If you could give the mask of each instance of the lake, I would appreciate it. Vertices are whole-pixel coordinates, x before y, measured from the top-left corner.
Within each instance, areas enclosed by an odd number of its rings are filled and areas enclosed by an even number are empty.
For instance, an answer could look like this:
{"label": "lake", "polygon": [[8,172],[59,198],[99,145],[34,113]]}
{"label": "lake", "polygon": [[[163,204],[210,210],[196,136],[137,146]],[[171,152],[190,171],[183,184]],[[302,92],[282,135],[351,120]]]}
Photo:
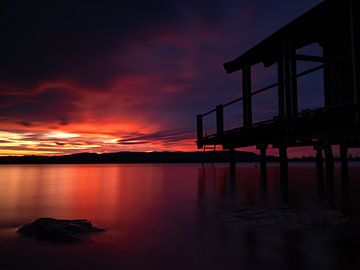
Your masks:
{"label": "lake", "polygon": [[[278,164],[269,164],[267,181],[261,179],[258,168],[250,163],[237,165],[236,175],[230,174],[227,164],[217,164],[214,168],[208,165],[203,168],[197,164],[137,164],[61,165],[0,165],[0,269],[195,269],[264,269],[270,266],[282,269],[360,269],[360,166],[356,163],[350,163],[349,179],[342,178],[337,164],[333,178],[318,178],[314,163],[290,163],[287,185],[281,179]],[[235,225],[224,223],[221,216],[244,207],[276,207],[282,205],[288,205],[295,208],[311,210],[326,209],[337,209],[349,219],[349,224],[329,227],[298,230],[293,230],[276,227]],[[91,236],[90,241],[76,244],[55,244],[22,237],[16,233],[17,227],[41,217],[49,217],[69,219],[85,218],[91,220],[95,226],[104,228],[106,232]]]}

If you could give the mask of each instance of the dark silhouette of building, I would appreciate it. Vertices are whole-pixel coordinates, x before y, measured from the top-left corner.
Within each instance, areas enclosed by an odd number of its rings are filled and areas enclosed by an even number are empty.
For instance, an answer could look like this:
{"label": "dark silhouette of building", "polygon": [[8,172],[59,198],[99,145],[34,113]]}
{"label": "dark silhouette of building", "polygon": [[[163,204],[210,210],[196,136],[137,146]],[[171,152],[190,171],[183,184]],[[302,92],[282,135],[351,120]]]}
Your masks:
{"label": "dark silhouette of building", "polygon": [[[261,159],[261,170],[266,174],[266,150],[269,144],[279,149],[280,162],[283,173],[287,174],[287,148],[299,146],[313,146],[316,151],[317,166],[322,169],[323,157],[324,152],[326,167],[331,170],[334,166],[332,145],[340,145],[340,155],[343,168],[347,168],[347,151],[349,147],[356,147],[360,145],[360,80],[359,72],[360,36],[360,1],[352,0],[344,0],[340,1],[326,0],[274,33],[258,44],[235,59],[223,65],[227,73],[239,71],[242,73],[242,96],[225,104],[220,105],[206,113],[197,115],[197,145],[199,149],[212,145],[222,145],[224,149],[232,151],[239,147],[255,146],[260,149]],[[322,71],[324,105],[320,108],[300,111],[298,104],[298,80],[312,73]],[[274,88],[277,89],[277,115],[270,119],[260,122],[253,122],[253,115],[257,108],[252,105],[252,97]],[[260,63],[266,67],[276,67],[277,81],[260,89],[252,89],[252,67]],[[243,125],[229,130],[224,130],[224,107],[237,104],[242,107]],[[214,134],[204,135],[203,126],[203,119],[214,113],[216,117],[216,130]],[[318,55],[299,53],[300,49],[314,44],[320,47],[322,53]],[[312,67],[302,71],[297,70],[300,62],[313,63]]]}

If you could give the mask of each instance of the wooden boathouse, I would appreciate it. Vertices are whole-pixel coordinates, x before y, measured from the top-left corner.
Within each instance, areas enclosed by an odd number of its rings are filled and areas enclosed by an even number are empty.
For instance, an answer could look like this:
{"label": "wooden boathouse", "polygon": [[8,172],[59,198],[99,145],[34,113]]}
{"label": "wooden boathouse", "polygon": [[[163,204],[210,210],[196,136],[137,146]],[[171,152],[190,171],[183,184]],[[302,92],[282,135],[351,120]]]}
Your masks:
{"label": "wooden boathouse", "polygon": [[[224,64],[225,71],[230,74],[239,70],[242,77],[242,92],[237,99],[218,105],[208,112],[197,115],[197,147],[204,150],[206,147],[219,145],[233,153],[235,148],[255,146],[260,150],[260,163],[262,171],[266,172],[266,149],[270,145],[279,150],[280,167],[282,172],[287,172],[287,147],[313,146],[316,153],[317,165],[322,168],[324,154],[327,169],[334,169],[334,163],[332,145],[340,145],[340,156],[343,168],[347,168],[347,154],[348,148],[360,146],[360,45],[360,1],[354,0],[344,0],[340,1],[326,0],[271,35],[235,59]],[[323,86],[321,90],[323,95],[324,103],[322,107],[314,109],[300,111],[298,104],[298,79],[318,71],[322,71]],[[273,102],[277,104],[277,115],[265,121],[253,122],[253,115],[257,109],[253,104],[252,99],[259,94],[275,88],[277,97]],[[260,89],[253,89],[252,85],[253,80],[252,67],[260,63],[266,68],[276,68],[275,82]],[[241,125],[228,130],[224,129],[224,108],[230,106],[242,106]],[[216,131],[212,134],[203,133],[203,120],[211,115],[215,115]],[[313,44],[318,46],[322,49],[319,55],[298,53],[300,49]],[[301,71],[297,68],[300,62],[313,63],[312,67]],[[235,158],[230,158],[231,167],[235,166]]]}

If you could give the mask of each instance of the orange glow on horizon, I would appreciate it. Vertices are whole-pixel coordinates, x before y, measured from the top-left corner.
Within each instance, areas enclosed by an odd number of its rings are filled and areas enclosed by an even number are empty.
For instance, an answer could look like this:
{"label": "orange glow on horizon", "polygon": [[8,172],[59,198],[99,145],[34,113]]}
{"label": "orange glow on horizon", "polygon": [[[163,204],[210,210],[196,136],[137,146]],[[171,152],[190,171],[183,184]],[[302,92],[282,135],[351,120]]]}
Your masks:
{"label": "orange glow on horizon", "polygon": [[[0,156],[45,155],[61,155],[85,152],[99,153],[129,151],[149,152],[154,151],[196,151],[196,146],[191,134],[183,134],[167,124],[167,119],[156,117],[142,105],[154,106],[162,101],[150,95],[144,95],[138,92],[138,89],[145,89],[151,79],[155,85],[158,79],[147,76],[143,77],[135,76],[136,77],[117,80],[107,89],[84,88],[69,81],[53,81],[43,82],[27,93],[20,92],[16,94],[23,97],[27,100],[35,100],[45,95],[44,105],[47,109],[47,100],[55,99],[55,103],[61,102],[61,98],[68,99],[73,103],[65,103],[52,111],[53,107],[49,106],[49,111],[39,114],[35,111],[31,111],[26,115],[20,115],[0,122]],[[68,110],[66,106],[70,106]]]}

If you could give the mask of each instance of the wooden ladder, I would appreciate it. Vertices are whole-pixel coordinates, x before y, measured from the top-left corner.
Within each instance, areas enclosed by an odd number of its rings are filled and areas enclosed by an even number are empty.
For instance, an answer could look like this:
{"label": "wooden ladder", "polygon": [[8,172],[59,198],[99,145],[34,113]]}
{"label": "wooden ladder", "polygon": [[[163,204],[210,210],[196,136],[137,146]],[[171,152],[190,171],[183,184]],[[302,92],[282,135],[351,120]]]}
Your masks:
{"label": "wooden ladder", "polygon": [[[204,145],[203,148],[202,162],[201,165],[203,168],[205,161],[206,150],[213,150],[214,154],[216,151],[216,144],[212,145],[214,146],[210,145]],[[211,165],[214,166],[214,160],[212,159],[211,161]]]}

